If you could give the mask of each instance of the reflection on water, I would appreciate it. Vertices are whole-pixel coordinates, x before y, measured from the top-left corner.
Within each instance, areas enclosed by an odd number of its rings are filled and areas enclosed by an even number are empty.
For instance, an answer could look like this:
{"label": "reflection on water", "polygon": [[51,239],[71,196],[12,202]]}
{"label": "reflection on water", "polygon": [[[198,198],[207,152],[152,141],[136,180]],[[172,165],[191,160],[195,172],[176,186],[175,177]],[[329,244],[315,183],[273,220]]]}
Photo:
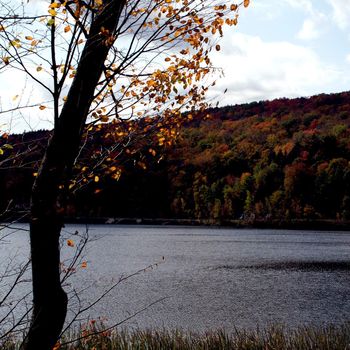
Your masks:
{"label": "reflection on water", "polygon": [[[82,291],[79,296],[82,302],[95,299],[111,284],[119,280],[120,276],[125,276],[165,257],[165,261],[156,268],[129,279],[119,285],[103,302],[96,305],[91,311],[91,317],[103,316],[111,323],[121,320],[159,299],[166,298],[151,306],[127,323],[131,327],[147,328],[152,327],[181,328],[198,331],[216,328],[248,327],[265,326],[271,323],[283,323],[290,327],[308,324],[340,323],[350,319],[350,232],[326,232],[262,230],[243,230],[207,228],[105,226],[89,226],[89,234],[95,241],[90,244],[86,252],[87,268],[79,270],[70,286]],[[13,244],[18,247],[28,244],[24,235],[16,238]],[[65,231],[84,231],[86,226],[68,226]],[[73,250],[65,245],[63,252],[63,258]]]}

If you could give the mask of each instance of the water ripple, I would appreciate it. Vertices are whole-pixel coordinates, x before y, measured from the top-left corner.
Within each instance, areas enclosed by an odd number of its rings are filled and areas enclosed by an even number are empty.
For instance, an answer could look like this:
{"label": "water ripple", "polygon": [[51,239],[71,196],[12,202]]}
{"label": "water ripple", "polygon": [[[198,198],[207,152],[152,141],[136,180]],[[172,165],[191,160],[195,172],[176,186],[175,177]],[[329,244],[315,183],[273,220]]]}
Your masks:
{"label": "water ripple", "polygon": [[284,262],[276,261],[268,262],[246,265],[220,265],[214,268],[217,270],[225,269],[226,270],[241,269],[264,270],[278,270],[287,271],[291,270],[300,271],[350,271],[350,261],[282,261]]}

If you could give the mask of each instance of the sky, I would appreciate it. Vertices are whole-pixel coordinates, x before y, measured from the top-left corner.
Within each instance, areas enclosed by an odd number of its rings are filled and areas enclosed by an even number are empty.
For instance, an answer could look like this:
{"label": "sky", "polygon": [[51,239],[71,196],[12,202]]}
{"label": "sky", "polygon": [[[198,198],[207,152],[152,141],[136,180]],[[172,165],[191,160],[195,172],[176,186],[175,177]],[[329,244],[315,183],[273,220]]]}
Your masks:
{"label": "sky", "polygon": [[[321,93],[332,93],[350,90],[350,0],[251,0],[250,7],[241,9],[237,27],[226,28],[220,43],[221,51],[213,53],[212,60],[217,67],[223,68],[224,75],[210,91],[209,96],[214,101],[218,100],[221,106],[285,97],[309,96]],[[25,86],[19,77],[9,77],[1,73],[0,80],[1,108],[10,107],[14,96],[19,93],[19,86]],[[16,132],[33,129],[51,127],[51,122],[36,112],[29,117],[12,120],[11,131]],[[27,81],[26,90],[30,89],[30,96],[40,95],[40,90]],[[0,113],[0,130],[6,128],[6,116]],[[36,2],[40,0],[30,0]]]}
{"label": "sky", "polygon": [[240,13],[239,25],[230,33],[225,33],[222,43],[223,50],[215,58],[225,71],[225,77],[219,81],[216,90],[211,93],[218,94],[227,88],[227,93],[220,100],[220,105],[232,104],[286,97],[310,96],[315,94],[339,92],[350,90],[350,0],[252,0],[250,6]]}

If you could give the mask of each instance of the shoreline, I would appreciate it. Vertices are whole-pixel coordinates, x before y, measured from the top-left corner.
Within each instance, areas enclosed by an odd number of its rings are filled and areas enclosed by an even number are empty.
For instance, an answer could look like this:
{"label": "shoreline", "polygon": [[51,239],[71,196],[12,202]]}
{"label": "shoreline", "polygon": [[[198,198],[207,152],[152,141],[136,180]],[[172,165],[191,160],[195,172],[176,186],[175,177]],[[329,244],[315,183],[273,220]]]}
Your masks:
{"label": "shoreline", "polygon": [[[121,217],[63,217],[63,224],[109,225],[151,226],[208,227],[243,229],[269,229],[292,230],[305,230],[328,231],[350,231],[350,220],[319,219],[315,220],[300,219],[282,220],[278,219],[262,220],[241,220],[237,219],[233,220],[194,219],[155,218],[135,217]],[[0,223],[9,223],[13,222],[22,223],[30,223],[27,218],[6,217],[0,219]]]}
{"label": "shoreline", "polygon": [[178,226],[201,227],[217,227],[243,229],[275,229],[298,230],[343,231],[350,231],[350,221],[324,220],[291,220],[287,221],[279,220],[256,220],[252,221],[238,220],[231,220],[219,221],[203,219],[179,219],[157,218],[113,218],[107,217],[95,218],[77,217],[75,218],[67,218],[63,221],[68,224],[94,224],[117,225],[152,226]]}

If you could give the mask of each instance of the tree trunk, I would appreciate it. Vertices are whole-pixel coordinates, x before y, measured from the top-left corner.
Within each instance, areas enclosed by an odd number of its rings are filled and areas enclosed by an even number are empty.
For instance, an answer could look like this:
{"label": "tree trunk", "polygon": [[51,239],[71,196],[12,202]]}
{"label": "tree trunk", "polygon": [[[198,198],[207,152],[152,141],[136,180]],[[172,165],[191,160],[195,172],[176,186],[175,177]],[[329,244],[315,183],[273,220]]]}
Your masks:
{"label": "tree trunk", "polygon": [[30,235],[33,287],[33,313],[31,326],[22,347],[26,350],[51,350],[59,336],[65,320],[67,309],[67,296],[61,287],[59,267],[60,263],[59,238],[62,225],[61,217],[64,210],[59,197],[59,186],[69,179],[75,159],[78,153],[82,133],[97,84],[103,70],[104,62],[111,47],[106,44],[104,36],[99,33],[102,26],[110,32],[114,33],[118,24],[121,11],[125,4],[125,0],[106,0],[102,11],[96,16],[91,26],[89,34],[78,65],[77,72],[71,87],[66,101],[49,142],[36,180],[32,190]]}

